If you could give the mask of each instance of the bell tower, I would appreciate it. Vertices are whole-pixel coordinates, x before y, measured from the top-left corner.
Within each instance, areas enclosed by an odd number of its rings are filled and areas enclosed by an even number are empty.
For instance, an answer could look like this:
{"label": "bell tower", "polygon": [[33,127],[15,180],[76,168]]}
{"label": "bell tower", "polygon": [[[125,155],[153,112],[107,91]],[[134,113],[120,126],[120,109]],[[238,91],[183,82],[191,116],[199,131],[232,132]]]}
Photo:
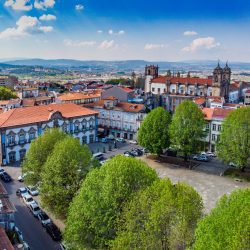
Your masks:
{"label": "bell tower", "polygon": [[213,74],[212,91],[212,96],[221,96],[221,89],[223,73],[223,69],[220,67],[220,63],[218,61],[218,64],[216,68],[214,69]]}
{"label": "bell tower", "polygon": [[231,69],[228,65],[228,61],[226,64],[226,65],[223,70],[222,82],[221,91],[221,96],[224,96],[226,102],[228,101],[229,95],[229,90],[231,79]]}
{"label": "bell tower", "polygon": [[157,77],[158,77],[158,73],[159,69],[158,64],[157,66],[153,65],[146,65],[145,68],[145,92],[151,92],[151,80]]}

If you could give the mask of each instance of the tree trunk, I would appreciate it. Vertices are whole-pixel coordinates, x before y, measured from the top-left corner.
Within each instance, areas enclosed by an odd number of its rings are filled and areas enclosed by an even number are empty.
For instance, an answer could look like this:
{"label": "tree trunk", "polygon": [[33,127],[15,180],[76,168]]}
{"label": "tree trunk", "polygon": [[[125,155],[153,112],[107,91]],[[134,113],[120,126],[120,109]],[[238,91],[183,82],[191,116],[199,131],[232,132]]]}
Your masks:
{"label": "tree trunk", "polygon": [[240,168],[241,170],[241,172],[245,172],[245,166]]}

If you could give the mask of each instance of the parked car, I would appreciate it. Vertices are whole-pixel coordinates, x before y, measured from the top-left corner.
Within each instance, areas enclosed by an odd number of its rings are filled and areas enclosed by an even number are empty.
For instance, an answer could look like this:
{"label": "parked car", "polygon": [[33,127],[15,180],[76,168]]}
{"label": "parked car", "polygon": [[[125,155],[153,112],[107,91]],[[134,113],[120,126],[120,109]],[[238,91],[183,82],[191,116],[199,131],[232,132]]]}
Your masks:
{"label": "parked car", "polygon": [[32,214],[36,217],[42,212],[40,208],[37,203],[34,202],[30,204],[29,207],[30,210]]}
{"label": "parked car", "polygon": [[205,153],[207,154],[207,155],[212,157],[216,157],[216,154],[212,152],[209,151]]}
{"label": "parked car", "polygon": [[7,172],[6,173],[5,171],[0,174],[1,179],[5,182],[11,182],[12,180],[10,176]]}
{"label": "parked car", "polygon": [[124,156],[130,157],[134,157],[136,155],[134,155],[129,151],[125,151],[124,154]]}
{"label": "parked car", "polygon": [[199,156],[200,155],[194,155],[193,158],[193,160],[197,160]]}
{"label": "parked car", "polygon": [[200,155],[197,159],[198,161],[202,161],[206,162],[210,160],[209,159],[208,157],[204,155]]}
{"label": "parked car", "polygon": [[108,135],[107,139],[110,140],[114,140],[116,138],[111,134],[109,135]]}
{"label": "parked car", "polygon": [[117,138],[116,141],[118,142],[125,143],[125,139],[123,138]]}
{"label": "parked car", "polygon": [[129,140],[130,145],[131,144],[135,144],[136,146],[137,142],[136,140]]}
{"label": "parked car", "polygon": [[0,168],[0,175],[6,171],[2,168]]}
{"label": "parked car", "polygon": [[235,162],[231,162],[230,161],[229,166],[233,167],[237,167],[237,164],[233,163]]}
{"label": "parked car", "polygon": [[52,222],[51,220],[45,212],[41,211],[37,216],[38,220],[41,222],[42,226],[44,226]]}
{"label": "parked car", "polygon": [[22,233],[17,226],[14,226],[14,231],[16,235],[19,242],[23,242],[24,239]]}
{"label": "parked car", "polygon": [[31,195],[27,194],[25,195],[23,195],[23,200],[26,205],[29,206],[32,204],[34,204],[38,205],[36,201],[33,199]]}
{"label": "parked car", "polygon": [[39,193],[36,187],[34,186],[28,186],[27,189],[29,194],[33,196],[37,196]]}
{"label": "parked car", "polygon": [[56,241],[60,241],[62,237],[61,238],[61,234],[58,228],[51,222],[52,223],[50,223],[46,225],[45,224],[46,231],[51,237],[52,239]]}
{"label": "parked car", "polygon": [[18,180],[19,182],[23,182],[26,175],[27,174],[23,174],[23,175],[18,176]]}
{"label": "parked car", "polygon": [[103,143],[107,143],[108,141],[109,140],[105,137],[106,138],[101,138],[101,142]]}
{"label": "parked car", "polygon": [[18,189],[17,188],[16,195],[23,198],[23,196],[27,195],[28,193],[28,191],[26,187],[22,187]]}
{"label": "parked car", "polygon": [[23,250],[30,250],[30,248],[27,242],[25,241],[23,241],[22,245],[23,243]]}

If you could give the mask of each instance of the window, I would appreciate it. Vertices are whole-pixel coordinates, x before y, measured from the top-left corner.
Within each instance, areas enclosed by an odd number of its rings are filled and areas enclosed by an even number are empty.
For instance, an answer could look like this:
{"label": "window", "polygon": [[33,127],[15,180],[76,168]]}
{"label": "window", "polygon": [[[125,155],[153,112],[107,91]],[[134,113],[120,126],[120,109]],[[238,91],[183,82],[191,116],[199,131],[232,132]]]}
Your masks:
{"label": "window", "polygon": [[25,134],[20,134],[19,137],[19,144],[24,144],[25,142]]}
{"label": "window", "polygon": [[76,123],[74,126],[74,132],[79,132],[79,124]]}
{"label": "window", "polygon": [[206,124],[206,130],[209,130],[209,124]]}
{"label": "window", "polygon": [[89,142],[92,143],[94,142],[94,135],[91,134],[89,137]]}
{"label": "window", "polygon": [[220,135],[217,135],[217,141],[221,140],[220,139]]}
{"label": "window", "polygon": [[14,135],[10,135],[8,138],[8,145],[14,145],[15,143],[15,136]]}
{"label": "window", "polygon": [[82,144],[87,144],[87,136],[83,136],[82,139]]}
{"label": "window", "polygon": [[86,123],[82,123],[82,129],[85,130],[86,128]]}
{"label": "window", "polygon": [[216,124],[213,124],[213,131],[216,131]]}
{"label": "window", "polygon": [[16,152],[13,151],[9,153],[9,162],[15,162],[16,160]]}
{"label": "window", "polygon": [[65,123],[62,128],[65,133],[67,133],[67,125]]}
{"label": "window", "polygon": [[221,125],[218,125],[218,131],[221,131]]}
{"label": "window", "polygon": [[30,134],[29,132],[29,139],[30,141],[35,139],[35,132],[31,132]]}
{"label": "window", "polygon": [[172,93],[175,93],[175,89],[172,89]]}
{"label": "window", "polygon": [[152,88],[152,92],[156,91],[155,90],[155,88]]}
{"label": "window", "polygon": [[160,93],[161,92],[159,87],[158,89],[158,93]]}
{"label": "window", "polygon": [[216,139],[216,135],[214,134],[212,134],[212,141],[215,141]]}

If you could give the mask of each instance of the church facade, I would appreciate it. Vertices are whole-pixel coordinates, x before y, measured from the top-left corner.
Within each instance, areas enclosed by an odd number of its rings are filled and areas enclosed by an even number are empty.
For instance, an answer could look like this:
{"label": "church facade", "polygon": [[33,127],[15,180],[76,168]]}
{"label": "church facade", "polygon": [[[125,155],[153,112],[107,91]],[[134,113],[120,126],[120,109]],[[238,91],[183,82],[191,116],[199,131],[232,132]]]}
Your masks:
{"label": "church facade", "polygon": [[181,77],[180,73],[177,73],[174,77],[169,70],[166,76],[159,76],[158,71],[159,70],[158,66],[151,65],[145,67],[145,92],[152,92],[153,94],[161,96],[161,105],[165,107],[168,111],[174,111],[177,106],[184,100],[189,99],[193,100],[194,98],[202,96],[207,97],[223,97],[227,103],[229,95],[229,91],[231,76],[231,70],[228,65],[228,64],[223,68],[220,67],[219,62],[217,66],[213,72],[213,76],[206,78],[191,77],[189,73],[186,77]]}

